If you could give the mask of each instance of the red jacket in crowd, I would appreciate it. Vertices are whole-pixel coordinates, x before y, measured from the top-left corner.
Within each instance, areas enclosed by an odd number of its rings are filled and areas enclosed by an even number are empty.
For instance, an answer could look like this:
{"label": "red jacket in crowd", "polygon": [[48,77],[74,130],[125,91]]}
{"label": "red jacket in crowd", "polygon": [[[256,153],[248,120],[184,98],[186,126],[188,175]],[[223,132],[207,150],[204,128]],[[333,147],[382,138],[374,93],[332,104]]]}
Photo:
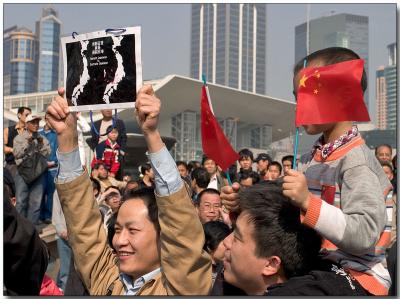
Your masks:
{"label": "red jacket in crowd", "polygon": [[92,169],[97,162],[102,162],[109,170],[109,171],[115,175],[118,171],[120,167],[119,159],[120,147],[117,143],[112,144],[112,142],[108,139],[99,144],[96,148],[96,155],[93,159],[91,165]]}

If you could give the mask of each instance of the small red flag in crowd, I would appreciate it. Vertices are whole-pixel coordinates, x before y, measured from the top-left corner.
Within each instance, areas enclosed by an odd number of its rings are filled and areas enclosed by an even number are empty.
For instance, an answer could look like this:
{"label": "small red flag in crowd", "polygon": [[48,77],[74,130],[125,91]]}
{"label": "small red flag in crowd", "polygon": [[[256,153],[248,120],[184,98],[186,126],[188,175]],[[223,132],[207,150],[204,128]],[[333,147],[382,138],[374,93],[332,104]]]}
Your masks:
{"label": "small red flag in crowd", "polygon": [[204,84],[202,88],[201,107],[201,130],[203,153],[204,151],[205,155],[215,161],[224,171],[228,169],[228,167],[241,157],[235,152],[227,139],[224,134],[220,126],[211,109],[209,100],[208,89]]}
{"label": "small red flag in crowd", "polygon": [[338,63],[321,67],[308,67],[301,70],[299,74],[300,80],[297,92],[296,127],[309,124],[321,124],[338,122],[343,121],[370,121],[369,114],[363,99],[363,93],[361,85],[361,81],[364,63],[363,59],[358,59]]}

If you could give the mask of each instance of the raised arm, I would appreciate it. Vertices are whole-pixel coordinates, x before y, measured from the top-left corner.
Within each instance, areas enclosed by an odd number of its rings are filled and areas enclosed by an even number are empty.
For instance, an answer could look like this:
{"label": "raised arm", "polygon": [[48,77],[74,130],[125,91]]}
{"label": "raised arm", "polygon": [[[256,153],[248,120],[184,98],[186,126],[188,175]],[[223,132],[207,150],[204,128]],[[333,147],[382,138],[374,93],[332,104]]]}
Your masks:
{"label": "raised arm", "polygon": [[107,245],[107,241],[99,209],[94,199],[91,183],[87,173],[83,169],[80,160],[78,145],[77,122],[75,114],[69,112],[67,102],[62,96],[64,90],[59,90],[60,96],[56,97],[48,108],[49,118],[50,124],[57,133],[58,145],[59,172],[56,185],[68,230],[69,237],[69,241],[73,251],[75,262],[85,284],[91,295],[105,295],[110,286],[118,279],[119,271],[115,261],[115,257],[111,250]]}
{"label": "raised arm", "polygon": [[145,86],[139,91],[136,103],[137,120],[143,132],[148,148],[150,162],[155,173],[156,196],[159,213],[159,221],[161,229],[161,262],[162,274],[165,279],[165,287],[169,295],[208,295],[211,288],[211,260],[208,254],[203,250],[204,238],[203,229],[188,192],[179,174],[175,162],[162,141],[157,127],[161,104],[160,100],[155,96],[151,86]]}

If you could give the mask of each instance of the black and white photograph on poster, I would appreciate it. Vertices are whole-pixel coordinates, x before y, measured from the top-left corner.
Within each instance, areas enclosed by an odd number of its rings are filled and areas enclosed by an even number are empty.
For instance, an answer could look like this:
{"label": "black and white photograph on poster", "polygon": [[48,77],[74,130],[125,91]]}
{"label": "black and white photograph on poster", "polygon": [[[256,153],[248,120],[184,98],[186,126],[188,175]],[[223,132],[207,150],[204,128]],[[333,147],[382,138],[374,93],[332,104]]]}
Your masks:
{"label": "black and white photograph on poster", "polygon": [[100,31],[70,36],[61,38],[63,52],[65,97],[68,101],[71,111],[82,111],[106,109],[133,108],[136,98],[136,94],[142,85],[141,42],[141,32],[140,27],[128,27],[126,28]]}

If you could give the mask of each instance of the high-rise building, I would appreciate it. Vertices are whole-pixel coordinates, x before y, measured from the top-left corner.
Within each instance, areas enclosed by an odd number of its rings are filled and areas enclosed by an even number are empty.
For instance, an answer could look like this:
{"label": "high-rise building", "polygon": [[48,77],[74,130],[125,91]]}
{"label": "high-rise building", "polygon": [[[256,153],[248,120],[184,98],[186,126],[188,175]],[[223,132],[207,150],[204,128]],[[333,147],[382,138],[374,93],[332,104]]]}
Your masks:
{"label": "high-rise building", "polygon": [[39,50],[37,54],[38,68],[38,83],[37,90],[40,92],[55,90],[59,87],[59,70],[60,48],[61,21],[57,18],[57,13],[52,7],[45,7],[42,11],[42,16],[39,21],[36,22],[36,34],[39,41]]}
{"label": "high-rise building", "polygon": [[396,65],[397,63],[397,48],[396,43],[392,43],[387,46],[389,54],[389,60],[388,65],[391,66]]}
{"label": "high-rise building", "polygon": [[4,67],[3,71],[4,95],[10,95],[35,92],[37,84],[37,73],[36,54],[38,50],[38,43],[34,33],[30,29],[14,26],[3,31],[3,47],[4,51],[3,56],[3,63]]}
{"label": "high-rise building", "polygon": [[397,84],[396,49],[396,43],[391,43],[393,44],[388,45],[389,58],[388,62],[389,62],[388,66],[384,67],[382,66],[377,70],[376,75],[376,99],[377,103],[376,107],[377,117],[377,128],[381,130],[389,129],[390,130],[396,130],[396,124]]}
{"label": "high-rise building", "polygon": [[[307,37],[307,23],[301,24],[295,27],[295,63],[307,55],[307,40],[309,46],[309,53],[328,47],[343,47],[348,48],[356,52],[361,58],[365,60],[365,70],[368,75],[369,63],[369,45],[368,16],[363,16],[344,13],[325,16],[316,19],[310,20],[308,31],[308,40]],[[363,97],[367,106],[369,106],[368,95],[368,89]]]}
{"label": "high-rise building", "polygon": [[191,37],[191,60],[190,73],[192,78],[202,79],[203,73],[206,77],[207,81],[243,90],[262,94],[266,93],[266,4],[224,4],[192,4]]}
{"label": "high-rise building", "polygon": [[11,87],[11,48],[12,42],[10,37],[10,33],[17,30],[17,26],[15,25],[3,31],[3,52],[4,50],[3,57],[3,94],[6,95],[10,95],[11,91],[10,89]]}
{"label": "high-rise building", "polygon": [[384,67],[380,66],[376,72],[376,125],[377,129],[384,130],[386,129],[387,125],[387,112],[386,89],[386,82],[384,74]]}

